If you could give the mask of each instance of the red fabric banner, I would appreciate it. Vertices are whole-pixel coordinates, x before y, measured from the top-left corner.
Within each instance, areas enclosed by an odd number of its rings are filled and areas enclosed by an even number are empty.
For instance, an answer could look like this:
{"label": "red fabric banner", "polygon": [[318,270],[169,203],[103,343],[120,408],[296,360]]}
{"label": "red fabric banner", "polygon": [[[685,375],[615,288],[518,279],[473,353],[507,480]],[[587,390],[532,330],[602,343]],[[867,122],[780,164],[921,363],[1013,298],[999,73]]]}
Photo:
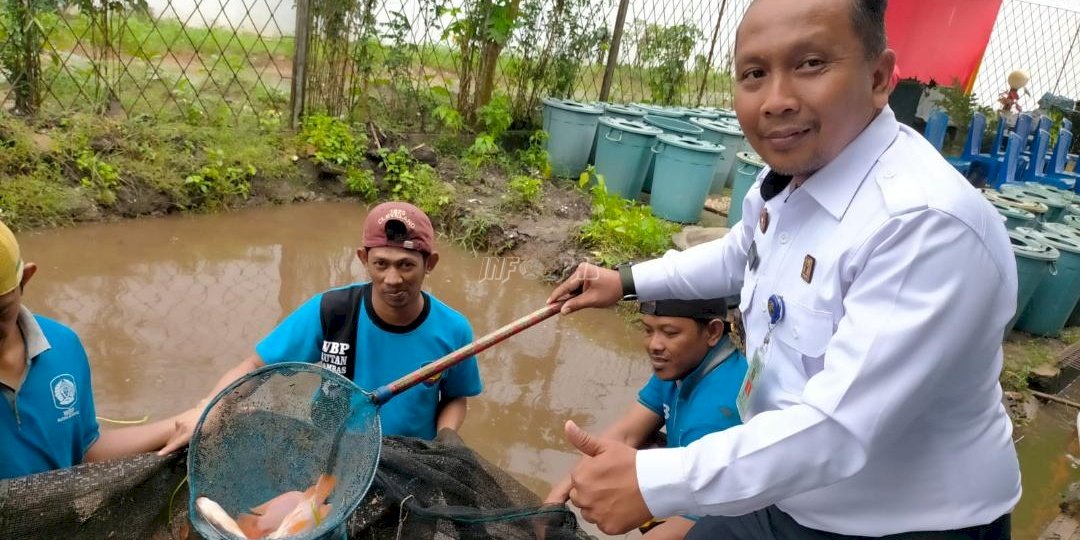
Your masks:
{"label": "red fabric banner", "polygon": [[991,34],[1003,0],[889,0],[886,15],[886,29],[890,48],[896,51],[901,78],[915,78],[924,83],[934,80],[939,85],[951,86],[955,79],[965,88],[970,88]]}

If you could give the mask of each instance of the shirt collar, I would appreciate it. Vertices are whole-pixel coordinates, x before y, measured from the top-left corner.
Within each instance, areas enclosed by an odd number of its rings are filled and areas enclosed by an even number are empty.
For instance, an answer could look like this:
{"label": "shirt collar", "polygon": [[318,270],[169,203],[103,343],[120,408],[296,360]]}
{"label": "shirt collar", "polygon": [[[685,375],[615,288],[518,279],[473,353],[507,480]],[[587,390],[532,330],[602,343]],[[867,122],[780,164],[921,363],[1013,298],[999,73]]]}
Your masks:
{"label": "shirt collar", "polygon": [[707,352],[703,359],[694,370],[682,379],[676,380],[676,385],[682,393],[689,394],[700,380],[709,374],[714,369],[729,358],[731,354],[735,349],[731,343],[728,336],[725,336]]}
{"label": "shirt collar", "polygon": [[18,326],[21,330],[26,347],[28,364],[36,357],[49,350],[51,346],[44,334],[38,322],[29,309],[24,306],[20,306],[20,310],[17,321]]}
{"label": "shirt collar", "polygon": [[[802,188],[836,219],[842,219],[862,182],[878,159],[894,141],[899,131],[899,125],[890,107],[886,106],[868,126],[831,161],[825,166],[813,174],[803,183]],[[791,177],[779,175],[770,171],[763,182],[761,188],[763,197],[767,200],[784,190],[789,184]]]}
{"label": "shirt collar", "polygon": [[899,131],[899,125],[892,110],[887,105],[877,116],[840,154],[824,167],[807,179],[802,188],[837,220],[842,218],[863,181],[883,153],[892,145]]}

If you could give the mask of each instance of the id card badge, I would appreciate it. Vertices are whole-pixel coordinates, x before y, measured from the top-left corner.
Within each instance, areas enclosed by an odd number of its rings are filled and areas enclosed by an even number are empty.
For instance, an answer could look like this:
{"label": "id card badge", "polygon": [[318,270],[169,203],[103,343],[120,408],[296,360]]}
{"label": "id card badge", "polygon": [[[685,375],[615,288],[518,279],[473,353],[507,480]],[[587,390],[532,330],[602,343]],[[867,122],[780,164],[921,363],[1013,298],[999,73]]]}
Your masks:
{"label": "id card badge", "polygon": [[748,421],[751,413],[750,405],[752,396],[765,365],[773,329],[784,319],[784,305],[783,298],[778,295],[772,295],[768,300],[767,305],[769,316],[769,329],[760,347],[756,348],[751,356],[746,374],[740,388],[736,403],[742,421]]}
{"label": "id card badge", "polygon": [[738,411],[743,422],[749,421],[750,413],[750,399],[753,393],[754,388],[764,366],[763,352],[763,346],[756,349],[752,355],[748,368],[738,394],[736,403]]}

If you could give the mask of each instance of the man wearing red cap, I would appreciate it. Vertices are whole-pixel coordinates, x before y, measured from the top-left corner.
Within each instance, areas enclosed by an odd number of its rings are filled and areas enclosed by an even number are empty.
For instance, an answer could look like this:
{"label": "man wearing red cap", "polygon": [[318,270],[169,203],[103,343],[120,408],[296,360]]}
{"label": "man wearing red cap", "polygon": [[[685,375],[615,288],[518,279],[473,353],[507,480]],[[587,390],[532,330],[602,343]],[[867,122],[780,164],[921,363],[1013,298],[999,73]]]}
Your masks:
{"label": "man wearing red cap", "polygon": [[[318,364],[353,380],[360,388],[373,389],[387,384],[473,341],[473,332],[465,317],[422,289],[424,277],[434,269],[440,257],[434,248],[434,232],[430,219],[419,208],[404,202],[386,202],[371,209],[364,223],[363,246],[356,251],[371,280],[325,291],[302,304],[257,345],[255,353],[225,374],[214,388],[211,397],[243,375],[267,364],[298,361]],[[431,439],[443,428],[457,430],[466,418],[466,397],[478,395],[483,388],[474,356],[434,378],[399,395],[380,409],[383,434]]]}

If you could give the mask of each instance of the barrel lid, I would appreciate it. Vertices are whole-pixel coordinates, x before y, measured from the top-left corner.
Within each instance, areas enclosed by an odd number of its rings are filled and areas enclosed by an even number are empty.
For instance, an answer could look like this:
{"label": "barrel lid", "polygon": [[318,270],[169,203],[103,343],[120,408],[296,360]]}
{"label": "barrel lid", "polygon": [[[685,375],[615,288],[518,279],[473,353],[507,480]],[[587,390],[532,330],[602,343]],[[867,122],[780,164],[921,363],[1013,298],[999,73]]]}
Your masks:
{"label": "barrel lid", "polygon": [[1049,229],[1045,229],[1041,231],[1036,231],[1023,227],[1018,227],[1013,231],[1031,235],[1045,244],[1060,251],[1076,254],[1080,254],[1080,234],[1075,234],[1067,232]]}
{"label": "barrel lid", "polygon": [[645,111],[646,113],[656,115],[673,118],[681,118],[685,116],[685,114],[681,109],[641,103],[631,103],[630,106]]}
{"label": "barrel lid", "polygon": [[650,125],[640,120],[631,120],[619,117],[603,116],[599,120],[600,124],[616,129],[633,133],[644,135],[657,136],[664,132],[660,129]]}
{"label": "barrel lid", "polygon": [[1052,231],[1059,234],[1074,236],[1080,238],[1080,229],[1078,229],[1073,225],[1064,223],[1050,222],[1041,224],[1041,231]]}
{"label": "barrel lid", "polygon": [[737,159],[743,162],[763,168],[766,166],[758,154],[751,152],[747,152],[738,152],[736,155]]}
{"label": "barrel lid", "polygon": [[1037,201],[1054,208],[1061,208],[1065,207],[1071,202],[1071,198],[1068,200],[1064,200],[1059,196],[1043,189],[1024,185],[1006,184],[1001,187],[1003,193]]}
{"label": "barrel lid", "polygon": [[1033,259],[1053,261],[1059,258],[1060,254],[1057,249],[1045,242],[1034,230],[1021,227],[1016,229],[1008,231],[1013,251],[1015,255]]}
{"label": "barrel lid", "polygon": [[722,134],[738,136],[743,136],[743,132],[736,126],[731,125],[731,123],[722,120],[696,117],[688,119],[690,123],[709,131],[717,132]]}
{"label": "barrel lid", "polygon": [[1023,182],[1023,186],[1040,191],[1047,192],[1055,195],[1070,203],[1076,200],[1076,195],[1071,191],[1049,185],[1036,182],[1029,182]]}
{"label": "barrel lid", "polygon": [[992,202],[999,202],[1040,215],[1044,214],[1050,209],[1047,205],[1040,201],[1028,198],[1018,193],[1005,194],[994,191],[984,191],[985,197]]}
{"label": "barrel lid", "polygon": [[1034,220],[1035,216],[1033,213],[1027,210],[1013,206],[1001,201],[993,200],[991,203],[999,213],[1005,216],[1010,217],[1028,220]]}
{"label": "barrel lid", "polygon": [[603,108],[569,99],[545,98],[542,101],[545,105],[560,109],[583,113],[600,115],[604,112]]}
{"label": "barrel lid", "polygon": [[619,114],[630,115],[638,117],[644,117],[646,113],[645,111],[639,108],[618,104],[608,104],[604,106],[605,112],[611,112]]}
{"label": "barrel lid", "polygon": [[696,137],[672,134],[666,133],[658,136],[659,141],[667,144],[691,150],[709,153],[720,153],[726,150],[724,146],[702,140]]}
{"label": "barrel lid", "polygon": [[659,116],[648,114],[643,118],[644,123],[663,129],[667,129],[679,132],[678,133],[695,135],[703,133],[703,129],[684,120],[670,117]]}
{"label": "barrel lid", "polygon": [[682,109],[685,115],[689,117],[694,117],[710,119],[716,119],[720,117],[720,112],[711,108],[703,107],[697,108],[684,108]]}

